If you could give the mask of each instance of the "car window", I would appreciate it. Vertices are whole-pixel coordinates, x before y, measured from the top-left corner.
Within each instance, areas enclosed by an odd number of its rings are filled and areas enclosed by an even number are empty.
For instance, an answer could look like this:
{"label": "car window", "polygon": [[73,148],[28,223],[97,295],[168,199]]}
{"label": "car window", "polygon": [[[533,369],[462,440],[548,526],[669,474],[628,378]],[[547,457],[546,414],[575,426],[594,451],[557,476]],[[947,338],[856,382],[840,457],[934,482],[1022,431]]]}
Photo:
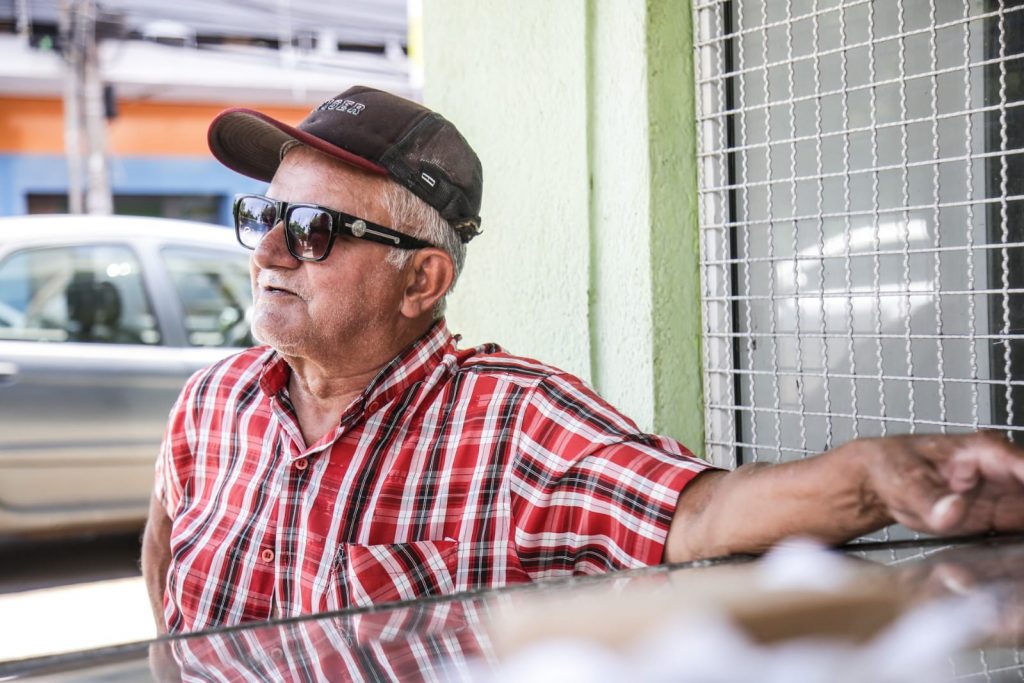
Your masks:
{"label": "car window", "polygon": [[124,245],[90,245],[26,249],[14,252],[0,263],[0,338],[30,341],[67,341],[97,343],[158,344],[161,339],[142,281],[139,263],[133,252]]}
{"label": "car window", "polygon": [[181,302],[184,313],[184,322],[188,343],[193,346],[214,347],[251,346],[254,342],[251,336],[248,316],[252,299],[247,257],[244,252],[232,252],[183,247],[167,247],[161,251],[169,273]]}

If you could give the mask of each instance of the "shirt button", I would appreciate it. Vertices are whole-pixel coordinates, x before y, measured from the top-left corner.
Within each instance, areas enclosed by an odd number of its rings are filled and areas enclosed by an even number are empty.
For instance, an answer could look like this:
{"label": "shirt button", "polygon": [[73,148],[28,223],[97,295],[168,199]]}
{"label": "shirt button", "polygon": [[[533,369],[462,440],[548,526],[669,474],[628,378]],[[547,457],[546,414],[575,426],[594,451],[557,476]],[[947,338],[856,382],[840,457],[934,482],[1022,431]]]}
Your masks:
{"label": "shirt button", "polygon": [[369,412],[374,412],[378,410],[380,406],[379,402],[375,401],[371,403],[370,403],[368,407],[367,406]]}
{"label": "shirt button", "polygon": [[298,459],[294,464],[295,468],[301,471],[305,470],[308,465],[308,461],[305,459]]}
{"label": "shirt button", "polygon": [[275,556],[273,551],[269,548],[264,548],[261,553],[261,557],[264,562],[269,563],[273,561]]}

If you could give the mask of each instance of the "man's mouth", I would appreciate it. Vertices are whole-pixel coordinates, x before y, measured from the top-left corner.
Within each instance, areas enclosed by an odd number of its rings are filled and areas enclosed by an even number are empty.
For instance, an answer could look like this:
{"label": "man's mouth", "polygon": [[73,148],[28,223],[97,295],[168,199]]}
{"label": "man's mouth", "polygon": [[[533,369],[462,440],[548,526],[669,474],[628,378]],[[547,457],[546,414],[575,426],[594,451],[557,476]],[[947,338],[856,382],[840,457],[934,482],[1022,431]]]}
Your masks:
{"label": "man's mouth", "polygon": [[265,284],[261,286],[263,292],[271,295],[278,294],[285,294],[294,296],[298,296],[296,292],[283,286],[275,285]]}

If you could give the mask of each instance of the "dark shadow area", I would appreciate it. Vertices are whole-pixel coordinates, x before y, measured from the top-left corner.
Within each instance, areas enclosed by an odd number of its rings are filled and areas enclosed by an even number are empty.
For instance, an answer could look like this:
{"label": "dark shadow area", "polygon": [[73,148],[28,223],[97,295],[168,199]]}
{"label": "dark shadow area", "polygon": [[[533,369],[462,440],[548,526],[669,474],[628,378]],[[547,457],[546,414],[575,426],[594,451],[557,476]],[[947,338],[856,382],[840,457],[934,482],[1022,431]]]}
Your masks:
{"label": "dark shadow area", "polygon": [[140,576],[138,561],[140,550],[140,531],[56,539],[0,540],[0,594],[6,594],[97,581]]}

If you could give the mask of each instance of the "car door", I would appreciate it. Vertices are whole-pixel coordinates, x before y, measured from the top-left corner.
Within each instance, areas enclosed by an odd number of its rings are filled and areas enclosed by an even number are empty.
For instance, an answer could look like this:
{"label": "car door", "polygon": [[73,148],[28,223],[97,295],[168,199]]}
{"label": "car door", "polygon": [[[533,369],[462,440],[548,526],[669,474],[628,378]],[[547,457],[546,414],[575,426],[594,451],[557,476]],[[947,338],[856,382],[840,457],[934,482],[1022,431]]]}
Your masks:
{"label": "car door", "polygon": [[179,350],[167,348],[142,277],[139,258],[127,244],[107,243],[24,248],[10,252],[0,262],[0,531],[27,531],[142,516],[151,487],[152,469],[168,411],[185,378]]}

